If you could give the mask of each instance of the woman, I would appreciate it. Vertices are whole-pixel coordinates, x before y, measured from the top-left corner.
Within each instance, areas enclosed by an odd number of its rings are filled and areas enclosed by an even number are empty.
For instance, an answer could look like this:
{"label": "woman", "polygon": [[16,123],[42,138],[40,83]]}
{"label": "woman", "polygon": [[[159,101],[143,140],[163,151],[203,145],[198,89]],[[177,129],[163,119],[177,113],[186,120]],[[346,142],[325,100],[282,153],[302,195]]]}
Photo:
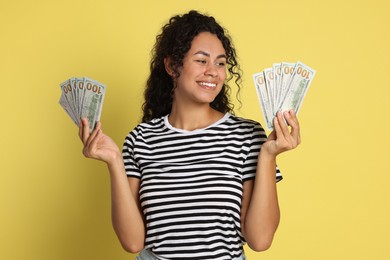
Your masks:
{"label": "woman", "polygon": [[[299,123],[294,111],[278,113],[274,120],[274,131],[267,137],[258,122],[233,116],[233,107],[230,102],[228,81],[234,77],[238,88],[241,75],[236,59],[236,53],[226,32],[213,18],[193,11],[183,15],[172,17],[157,38],[151,65],[151,72],[145,92],[143,122],[131,131],[125,140],[122,152],[110,138],[102,132],[100,122],[90,134],[88,122],[85,118],[81,121],[79,134],[84,146],[83,152],[85,156],[106,162],[110,173],[112,200],[112,220],[115,231],[124,249],[133,253],[142,251],[137,259],[245,259],[243,248],[245,241],[254,251],[262,251],[270,247],[280,218],[276,186],[276,181],[282,178],[276,166],[276,155],[294,148],[300,143]],[[289,125],[284,124],[283,115]]]}

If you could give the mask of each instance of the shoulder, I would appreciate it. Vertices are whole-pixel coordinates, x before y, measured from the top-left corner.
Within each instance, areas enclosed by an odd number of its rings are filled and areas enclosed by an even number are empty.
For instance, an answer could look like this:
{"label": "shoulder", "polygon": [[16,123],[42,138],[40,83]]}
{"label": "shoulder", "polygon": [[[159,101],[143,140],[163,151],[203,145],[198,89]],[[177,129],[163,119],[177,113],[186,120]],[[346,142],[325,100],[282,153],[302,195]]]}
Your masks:
{"label": "shoulder", "polygon": [[151,120],[147,122],[144,122],[139,124],[130,131],[127,135],[125,139],[127,139],[124,141],[134,141],[140,136],[144,135],[148,135],[159,132],[164,131],[165,127],[164,118],[166,117],[160,117]]}
{"label": "shoulder", "polygon": [[240,117],[235,115],[231,115],[228,120],[229,121],[228,123],[232,125],[232,127],[238,131],[240,135],[245,134],[250,138],[265,140],[267,137],[265,130],[259,122],[251,119]]}
{"label": "shoulder", "polygon": [[158,117],[160,118],[155,118],[147,122],[144,122],[137,125],[130,133],[135,131],[136,132],[141,132],[157,130],[163,129],[165,125],[164,120],[165,117]]}
{"label": "shoulder", "polygon": [[165,117],[167,116],[161,116],[163,117],[154,118],[147,122],[143,122],[137,125],[137,128],[144,129],[149,129],[158,128],[164,125]]}
{"label": "shoulder", "polygon": [[263,129],[262,125],[258,122],[254,120],[237,116],[232,114],[228,119],[226,123],[231,124],[243,127],[248,127],[259,128]]}

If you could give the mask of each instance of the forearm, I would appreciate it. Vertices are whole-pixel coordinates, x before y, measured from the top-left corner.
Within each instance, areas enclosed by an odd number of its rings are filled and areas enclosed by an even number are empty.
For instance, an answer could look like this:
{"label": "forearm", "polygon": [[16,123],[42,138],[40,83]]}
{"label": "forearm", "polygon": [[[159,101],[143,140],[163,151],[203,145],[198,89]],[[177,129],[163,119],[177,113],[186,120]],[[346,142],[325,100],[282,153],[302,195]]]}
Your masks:
{"label": "forearm", "polygon": [[145,229],[142,215],[138,206],[138,199],[131,190],[125,171],[123,161],[120,156],[111,163],[108,163],[108,168],[110,173],[111,187],[112,211],[112,221],[114,229],[123,247],[126,251],[134,253],[140,251],[144,247],[145,233]]}
{"label": "forearm", "polygon": [[262,150],[259,155],[257,172],[250,202],[244,224],[244,235],[249,246],[256,251],[262,251],[268,249],[272,242],[274,234],[278,226],[280,218],[280,214],[277,194],[275,173],[276,165],[276,159],[274,155],[271,155]]}

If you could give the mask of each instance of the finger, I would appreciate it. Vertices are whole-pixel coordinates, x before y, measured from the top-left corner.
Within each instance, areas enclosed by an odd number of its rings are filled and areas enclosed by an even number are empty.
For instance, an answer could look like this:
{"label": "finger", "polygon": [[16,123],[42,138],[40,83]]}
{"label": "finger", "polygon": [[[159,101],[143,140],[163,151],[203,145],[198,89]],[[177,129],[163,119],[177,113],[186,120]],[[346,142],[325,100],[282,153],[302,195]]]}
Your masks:
{"label": "finger", "polygon": [[82,118],[80,119],[79,136],[80,138],[84,145],[85,142],[84,139],[84,134],[86,127],[87,129],[89,128],[88,124],[88,120],[86,118]]}
{"label": "finger", "polygon": [[99,131],[101,131],[101,126],[99,122],[97,122],[95,126],[95,128],[90,135],[87,141],[86,145],[90,145],[93,140],[97,138],[96,137]]}
{"label": "finger", "polygon": [[292,148],[293,148],[297,147],[300,143],[301,142],[300,133],[300,129],[298,120],[296,116],[296,113],[292,110],[288,111],[290,112],[285,112],[284,114],[287,121],[288,121],[291,128],[290,138],[289,139],[292,146]]}
{"label": "finger", "polygon": [[83,152],[86,157],[91,158],[96,158],[96,153],[97,149],[96,148],[98,143],[101,136],[101,129],[97,129],[99,130],[93,131],[93,132],[90,136],[87,143],[84,147]]}
{"label": "finger", "polygon": [[285,118],[286,117],[285,114],[286,113],[285,111],[282,115],[282,112],[278,112],[277,114],[277,118],[281,131],[281,133],[285,136],[283,137],[288,138],[290,136],[290,132],[288,126],[284,120],[283,116],[283,114]]}
{"label": "finger", "polygon": [[278,116],[279,116],[280,112],[278,112],[276,117],[274,119],[274,129],[276,137],[276,138],[282,136],[283,134],[283,132],[281,128]]}
{"label": "finger", "polygon": [[83,127],[83,124],[82,119],[80,119],[79,124],[79,129],[78,133],[79,137],[81,140],[82,142],[83,138],[82,140]]}
{"label": "finger", "polygon": [[89,123],[88,119],[84,117],[83,119],[82,117],[83,127],[82,136],[82,140],[84,144],[85,146],[90,135],[89,129],[90,127],[89,128]]}
{"label": "finger", "polygon": [[284,114],[283,115],[288,125],[292,129],[298,128],[297,127],[297,120],[294,119],[291,113],[291,111],[286,111],[282,113]]}
{"label": "finger", "polygon": [[299,129],[299,121],[297,117],[296,112],[294,110],[290,110],[289,113],[289,121],[290,119],[289,124],[294,128]]}
{"label": "finger", "polygon": [[101,130],[101,125],[100,121],[97,121],[95,126],[95,130],[96,128],[100,128]]}
{"label": "finger", "polygon": [[93,132],[95,132],[93,138],[91,138],[89,145],[90,149],[92,150],[96,150],[95,148],[97,147],[97,143],[98,143],[102,135],[102,130],[100,129],[95,129],[97,130]]}
{"label": "finger", "polygon": [[294,140],[296,140],[298,145],[300,142],[300,128],[299,121],[294,110],[289,111],[291,130],[291,135],[293,136]]}

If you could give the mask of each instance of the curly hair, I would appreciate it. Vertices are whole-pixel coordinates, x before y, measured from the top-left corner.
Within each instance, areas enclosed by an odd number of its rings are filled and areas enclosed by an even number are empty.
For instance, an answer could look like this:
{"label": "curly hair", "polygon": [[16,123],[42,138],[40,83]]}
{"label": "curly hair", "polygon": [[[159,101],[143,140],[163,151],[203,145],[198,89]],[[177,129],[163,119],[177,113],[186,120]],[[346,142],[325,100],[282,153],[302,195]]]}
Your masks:
{"label": "curly hair", "polygon": [[156,42],[152,50],[152,57],[150,67],[150,74],[146,84],[144,95],[145,100],[142,107],[143,113],[142,122],[147,122],[151,119],[167,115],[171,112],[174,86],[173,79],[166,71],[163,58],[170,57],[171,65],[175,75],[179,76],[178,69],[183,66],[183,61],[184,57],[191,47],[192,40],[201,32],[209,32],[217,36],[221,42],[225,50],[227,59],[227,67],[229,74],[220,92],[210,104],[211,107],[223,113],[229,112],[233,113],[234,106],[229,99],[231,88],[227,83],[235,77],[234,81],[238,88],[237,94],[237,98],[240,103],[238,95],[241,87],[240,86],[242,73],[236,58],[236,51],[232,43],[231,38],[223,27],[217,23],[214,17],[201,14],[193,10],[181,16],[179,15],[172,17],[166,25],[162,27],[162,32],[156,38]]}

